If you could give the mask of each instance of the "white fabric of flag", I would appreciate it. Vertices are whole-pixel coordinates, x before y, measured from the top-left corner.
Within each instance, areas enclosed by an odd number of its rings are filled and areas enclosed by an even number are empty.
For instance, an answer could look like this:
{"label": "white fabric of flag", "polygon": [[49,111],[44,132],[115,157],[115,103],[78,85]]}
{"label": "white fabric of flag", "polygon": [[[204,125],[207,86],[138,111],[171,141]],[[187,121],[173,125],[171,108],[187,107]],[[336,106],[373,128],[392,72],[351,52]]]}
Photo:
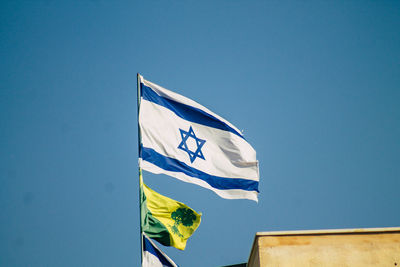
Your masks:
{"label": "white fabric of flag", "polygon": [[193,183],[211,190],[221,197],[228,199],[248,199],[258,201],[259,168],[255,150],[246,140],[238,129],[230,123],[201,105],[190,99],[161,87],[139,76],[140,80],[140,99],[139,122],[141,134],[140,168],[158,174],[166,174],[186,182]]}
{"label": "white fabric of flag", "polygon": [[143,235],[143,242],[142,263],[142,267],[178,267],[172,260],[155,245],[153,241],[144,234]]}

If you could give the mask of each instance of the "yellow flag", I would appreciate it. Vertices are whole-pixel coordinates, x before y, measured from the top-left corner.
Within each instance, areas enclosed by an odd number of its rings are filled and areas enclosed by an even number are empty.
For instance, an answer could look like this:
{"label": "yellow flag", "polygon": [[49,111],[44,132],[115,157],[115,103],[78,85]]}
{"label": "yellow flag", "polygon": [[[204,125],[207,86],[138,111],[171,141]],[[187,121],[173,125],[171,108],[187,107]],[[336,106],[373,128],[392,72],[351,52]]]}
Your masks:
{"label": "yellow flag", "polygon": [[141,183],[141,201],[142,223],[142,231],[146,233],[151,238],[156,240],[166,246],[172,246],[184,251],[187,240],[194,232],[198,227],[201,221],[201,212],[200,214],[184,204],[162,195],[149,188],[146,184]]}

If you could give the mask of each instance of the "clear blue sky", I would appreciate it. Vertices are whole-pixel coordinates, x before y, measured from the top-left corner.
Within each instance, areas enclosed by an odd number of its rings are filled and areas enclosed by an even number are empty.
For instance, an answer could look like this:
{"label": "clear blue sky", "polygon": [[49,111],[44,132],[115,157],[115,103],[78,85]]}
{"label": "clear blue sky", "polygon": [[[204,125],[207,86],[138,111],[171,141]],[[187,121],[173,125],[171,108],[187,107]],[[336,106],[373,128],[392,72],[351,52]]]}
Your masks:
{"label": "clear blue sky", "polygon": [[183,252],[160,246],[178,264],[185,267],[228,265],[247,261],[255,233],[261,231],[400,226],[400,1],[70,1],[3,1],[0,8],[0,266],[139,266],[140,256],[137,161],[136,74],[140,73],[147,79],[193,99],[222,116],[244,131],[245,136],[257,151],[261,173],[259,203],[246,200],[224,200],[208,190],[162,175],[144,174],[145,182],[158,192],[182,202],[203,213],[202,222]]}

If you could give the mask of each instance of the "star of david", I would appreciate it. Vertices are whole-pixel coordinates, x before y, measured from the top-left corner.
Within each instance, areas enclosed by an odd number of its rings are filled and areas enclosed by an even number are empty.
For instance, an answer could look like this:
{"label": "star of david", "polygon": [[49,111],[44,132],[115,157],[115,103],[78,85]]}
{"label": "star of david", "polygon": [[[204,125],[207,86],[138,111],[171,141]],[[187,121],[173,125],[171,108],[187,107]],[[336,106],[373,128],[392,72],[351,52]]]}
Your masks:
{"label": "star of david", "polygon": [[[178,147],[180,149],[188,153],[191,163],[193,163],[194,162],[196,158],[200,158],[204,160],[205,160],[204,156],[201,150],[202,146],[205,144],[206,140],[201,139],[196,137],[196,136],[191,126],[190,125],[189,131],[184,131],[186,130],[179,129],[181,136],[182,140]],[[187,142],[189,138],[193,138],[194,139],[197,146],[197,147],[196,151],[191,151],[188,146]]]}

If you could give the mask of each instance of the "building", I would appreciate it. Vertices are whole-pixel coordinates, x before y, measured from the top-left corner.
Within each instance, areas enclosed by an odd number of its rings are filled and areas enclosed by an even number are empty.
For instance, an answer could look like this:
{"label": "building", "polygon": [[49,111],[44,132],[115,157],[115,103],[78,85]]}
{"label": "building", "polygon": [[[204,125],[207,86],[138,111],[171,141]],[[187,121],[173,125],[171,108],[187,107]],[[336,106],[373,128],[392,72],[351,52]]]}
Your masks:
{"label": "building", "polygon": [[325,266],[329,267],[338,266],[349,266],[353,267],[364,266],[400,266],[400,227],[393,228],[346,229],[334,230],[289,231],[285,232],[260,232],[256,233],[247,266],[252,267],[267,267],[271,266],[275,267],[308,266]]}

